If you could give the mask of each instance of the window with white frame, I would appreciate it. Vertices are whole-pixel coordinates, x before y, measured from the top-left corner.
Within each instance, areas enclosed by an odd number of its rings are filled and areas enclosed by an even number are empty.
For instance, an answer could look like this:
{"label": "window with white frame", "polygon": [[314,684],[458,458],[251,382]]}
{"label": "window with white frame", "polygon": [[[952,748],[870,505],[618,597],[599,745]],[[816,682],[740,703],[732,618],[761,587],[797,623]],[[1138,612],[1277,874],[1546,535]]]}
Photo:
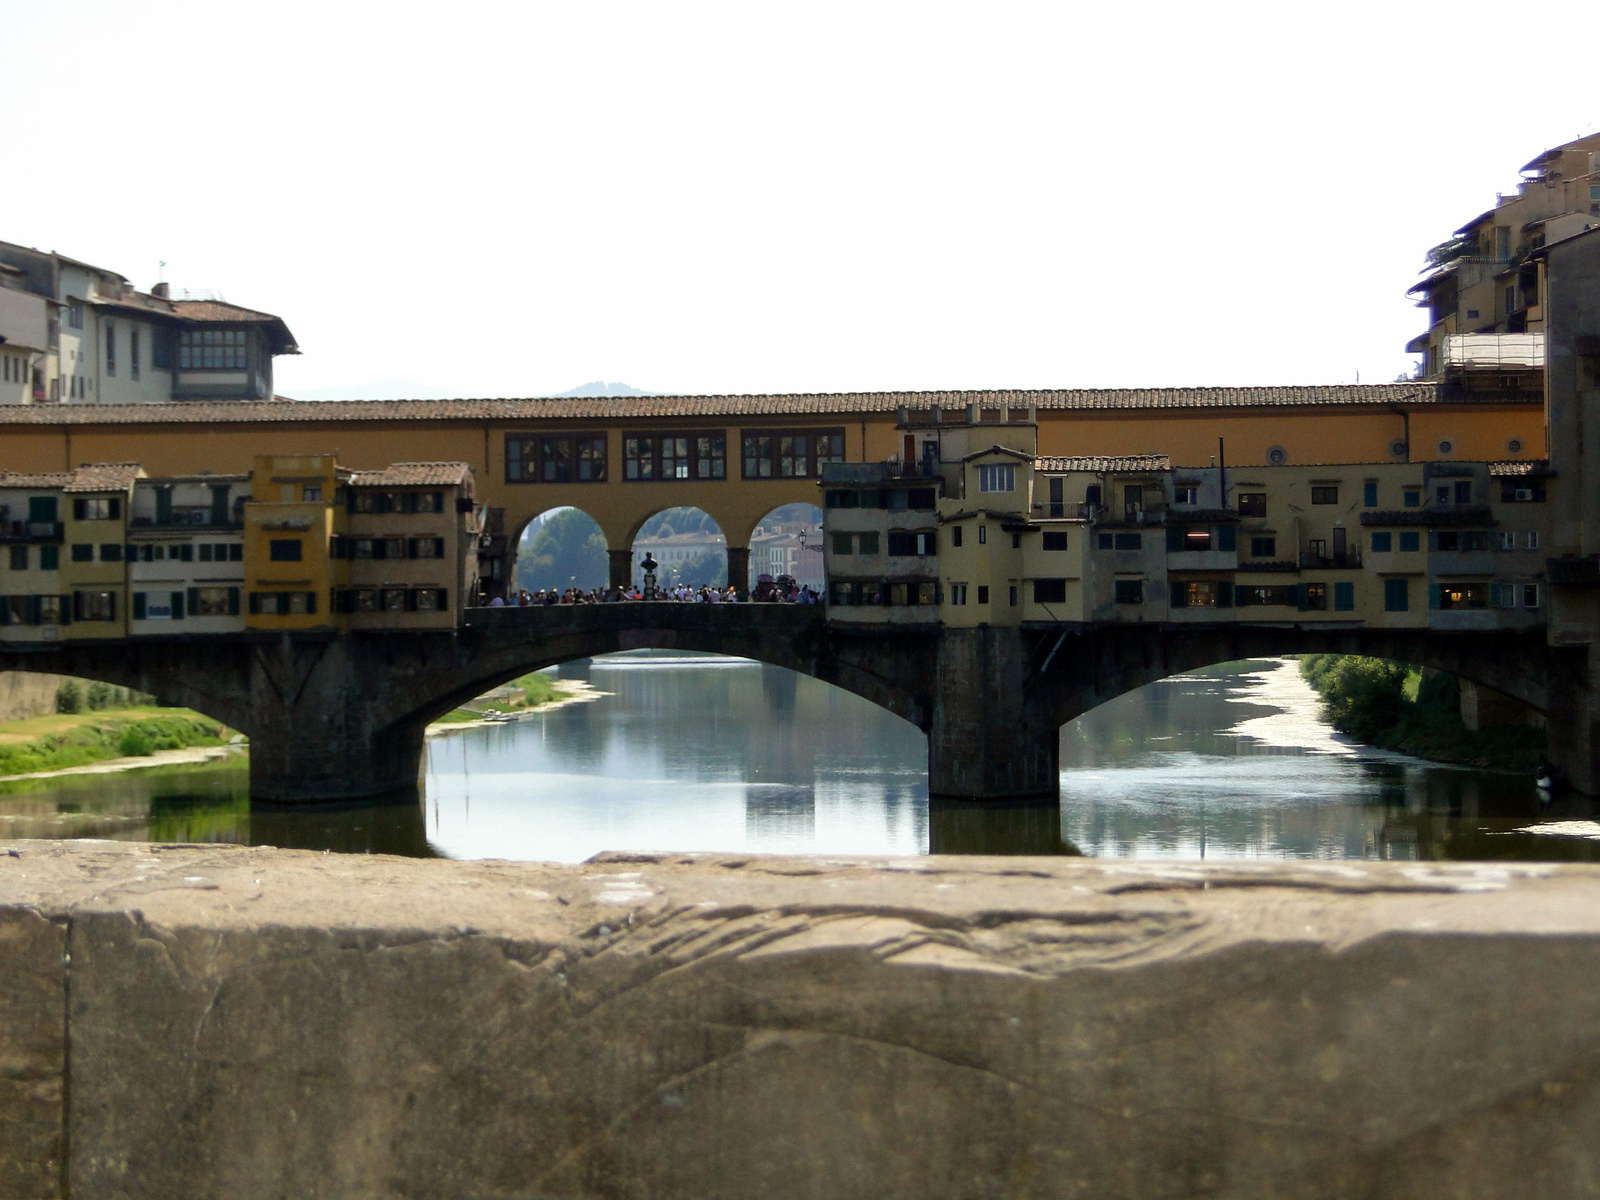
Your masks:
{"label": "window with white frame", "polygon": [[1007,493],[1016,491],[1016,465],[1008,463],[998,464],[981,464],[978,468],[980,493]]}

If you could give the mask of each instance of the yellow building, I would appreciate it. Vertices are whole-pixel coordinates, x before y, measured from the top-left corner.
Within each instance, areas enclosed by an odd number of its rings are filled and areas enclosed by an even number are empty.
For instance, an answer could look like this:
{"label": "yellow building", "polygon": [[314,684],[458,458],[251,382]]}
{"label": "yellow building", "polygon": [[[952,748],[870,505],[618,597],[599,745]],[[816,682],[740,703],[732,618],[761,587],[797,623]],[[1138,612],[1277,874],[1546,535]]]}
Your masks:
{"label": "yellow building", "polygon": [[128,633],[128,590],[126,584],[125,550],[134,481],[144,474],[140,467],[132,462],[86,465],[71,472],[62,487],[63,544],[59,576],[65,621],[59,633],[63,639],[120,638]]}
{"label": "yellow building", "polygon": [[344,620],[331,611],[334,592],[345,584],[345,560],[335,558],[330,551],[345,528],[339,474],[332,454],[257,455],[251,477],[251,498],[244,504],[245,626],[258,630],[298,630],[345,627]]}

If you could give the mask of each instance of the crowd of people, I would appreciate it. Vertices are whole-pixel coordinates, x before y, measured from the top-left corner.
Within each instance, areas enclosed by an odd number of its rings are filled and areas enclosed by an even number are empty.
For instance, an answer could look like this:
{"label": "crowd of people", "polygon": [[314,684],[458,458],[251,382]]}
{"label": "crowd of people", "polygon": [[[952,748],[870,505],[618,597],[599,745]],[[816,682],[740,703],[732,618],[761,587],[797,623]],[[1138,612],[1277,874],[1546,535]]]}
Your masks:
{"label": "crowd of people", "polygon": [[504,598],[497,596],[488,601],[488,607],[521,607],[630,602],[723,603],[755,602],[813,604],[822,602],[820,595],[808,587],[792,586],[781,589],[762,584],[748,600],[733,586],[722,587],[678,585],[654,589],[652,594],[637,586],[585,590],[574,587],[563,590],[552,589],[532,591],[522,589]]}

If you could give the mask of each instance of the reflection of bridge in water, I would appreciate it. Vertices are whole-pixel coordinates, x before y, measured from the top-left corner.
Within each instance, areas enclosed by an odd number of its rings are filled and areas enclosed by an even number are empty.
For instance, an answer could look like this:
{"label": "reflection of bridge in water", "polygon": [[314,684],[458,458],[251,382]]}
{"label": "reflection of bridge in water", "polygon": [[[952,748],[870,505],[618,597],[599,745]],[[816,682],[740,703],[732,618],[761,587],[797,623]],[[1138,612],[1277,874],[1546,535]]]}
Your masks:
{"label": "reflection of bridge in water", "polygon": [[1106,700],[1173,674],[1218,662],[1310,652],[1366,654],[1436,667],[1556,714],[1577,689],[1553,686],[1573,665],[1536,632],[1444,632],[1425,629],[1330,629],[1292,623],[1049,625],[1019,628],[829,625],[819,605],[630,603],[470,610],[459,630],[435,632],[223,635],[68,642],[51,649],[0,650],[0,669],[49,671],[131,686],[222,719],[251,738],[251,791],[257,799],[285,802],[349,799],[415,787],[423,761],[424,728],[430,721],[491,687],[543,667],[625,649],[672,648],[739,656],[798,671],[862,696],[916,725],[928,736],[930,797],[997,801],[1058,794],[1059,726]]}

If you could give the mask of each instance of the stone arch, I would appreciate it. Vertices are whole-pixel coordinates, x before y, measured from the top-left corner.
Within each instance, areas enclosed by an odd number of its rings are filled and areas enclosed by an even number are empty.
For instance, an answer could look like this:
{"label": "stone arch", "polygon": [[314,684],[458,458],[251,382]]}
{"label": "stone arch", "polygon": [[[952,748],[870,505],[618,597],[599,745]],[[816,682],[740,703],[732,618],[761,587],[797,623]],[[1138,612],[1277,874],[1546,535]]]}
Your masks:
{"label": "stone arch", "polygon": [[[528,515],[515,532],[515,539],[507,537],[508,589],[513,595],[521,586],[533,590],[574,586],[585,589],[606,587],[608,583],[610,542],[602,524],[579,505],[554,505]],[[542,571],[537,565],[529,569],[540,530],[553,535],[559,529],[563,534],[558,545],[544,545],[542,557],[561,558]],[[598,547],[586,544],[597,537]]]}
{"label": "stone arch", "polygon": [[761,574],[791,574],[802,584],[809,583],[820,595],[824,590],[822,542],[823,511],[819,505],[805,501],[794,501],[774,507],[761,517],[750,534],[747,543],[750,554],[749,570],[752,588]]}
{"label": "stone arch", "polygon": [[706,585],[725,586],[731,579],[731,545],[721,524],[711,512],[697,505],[687,504],[660,508],[637,521],[628,545],[630,582],[638,586],[643,582],[640,562],[647,548],[660,564],[657,574],[658,583],[663,587],[682,582],[695,586]]}

